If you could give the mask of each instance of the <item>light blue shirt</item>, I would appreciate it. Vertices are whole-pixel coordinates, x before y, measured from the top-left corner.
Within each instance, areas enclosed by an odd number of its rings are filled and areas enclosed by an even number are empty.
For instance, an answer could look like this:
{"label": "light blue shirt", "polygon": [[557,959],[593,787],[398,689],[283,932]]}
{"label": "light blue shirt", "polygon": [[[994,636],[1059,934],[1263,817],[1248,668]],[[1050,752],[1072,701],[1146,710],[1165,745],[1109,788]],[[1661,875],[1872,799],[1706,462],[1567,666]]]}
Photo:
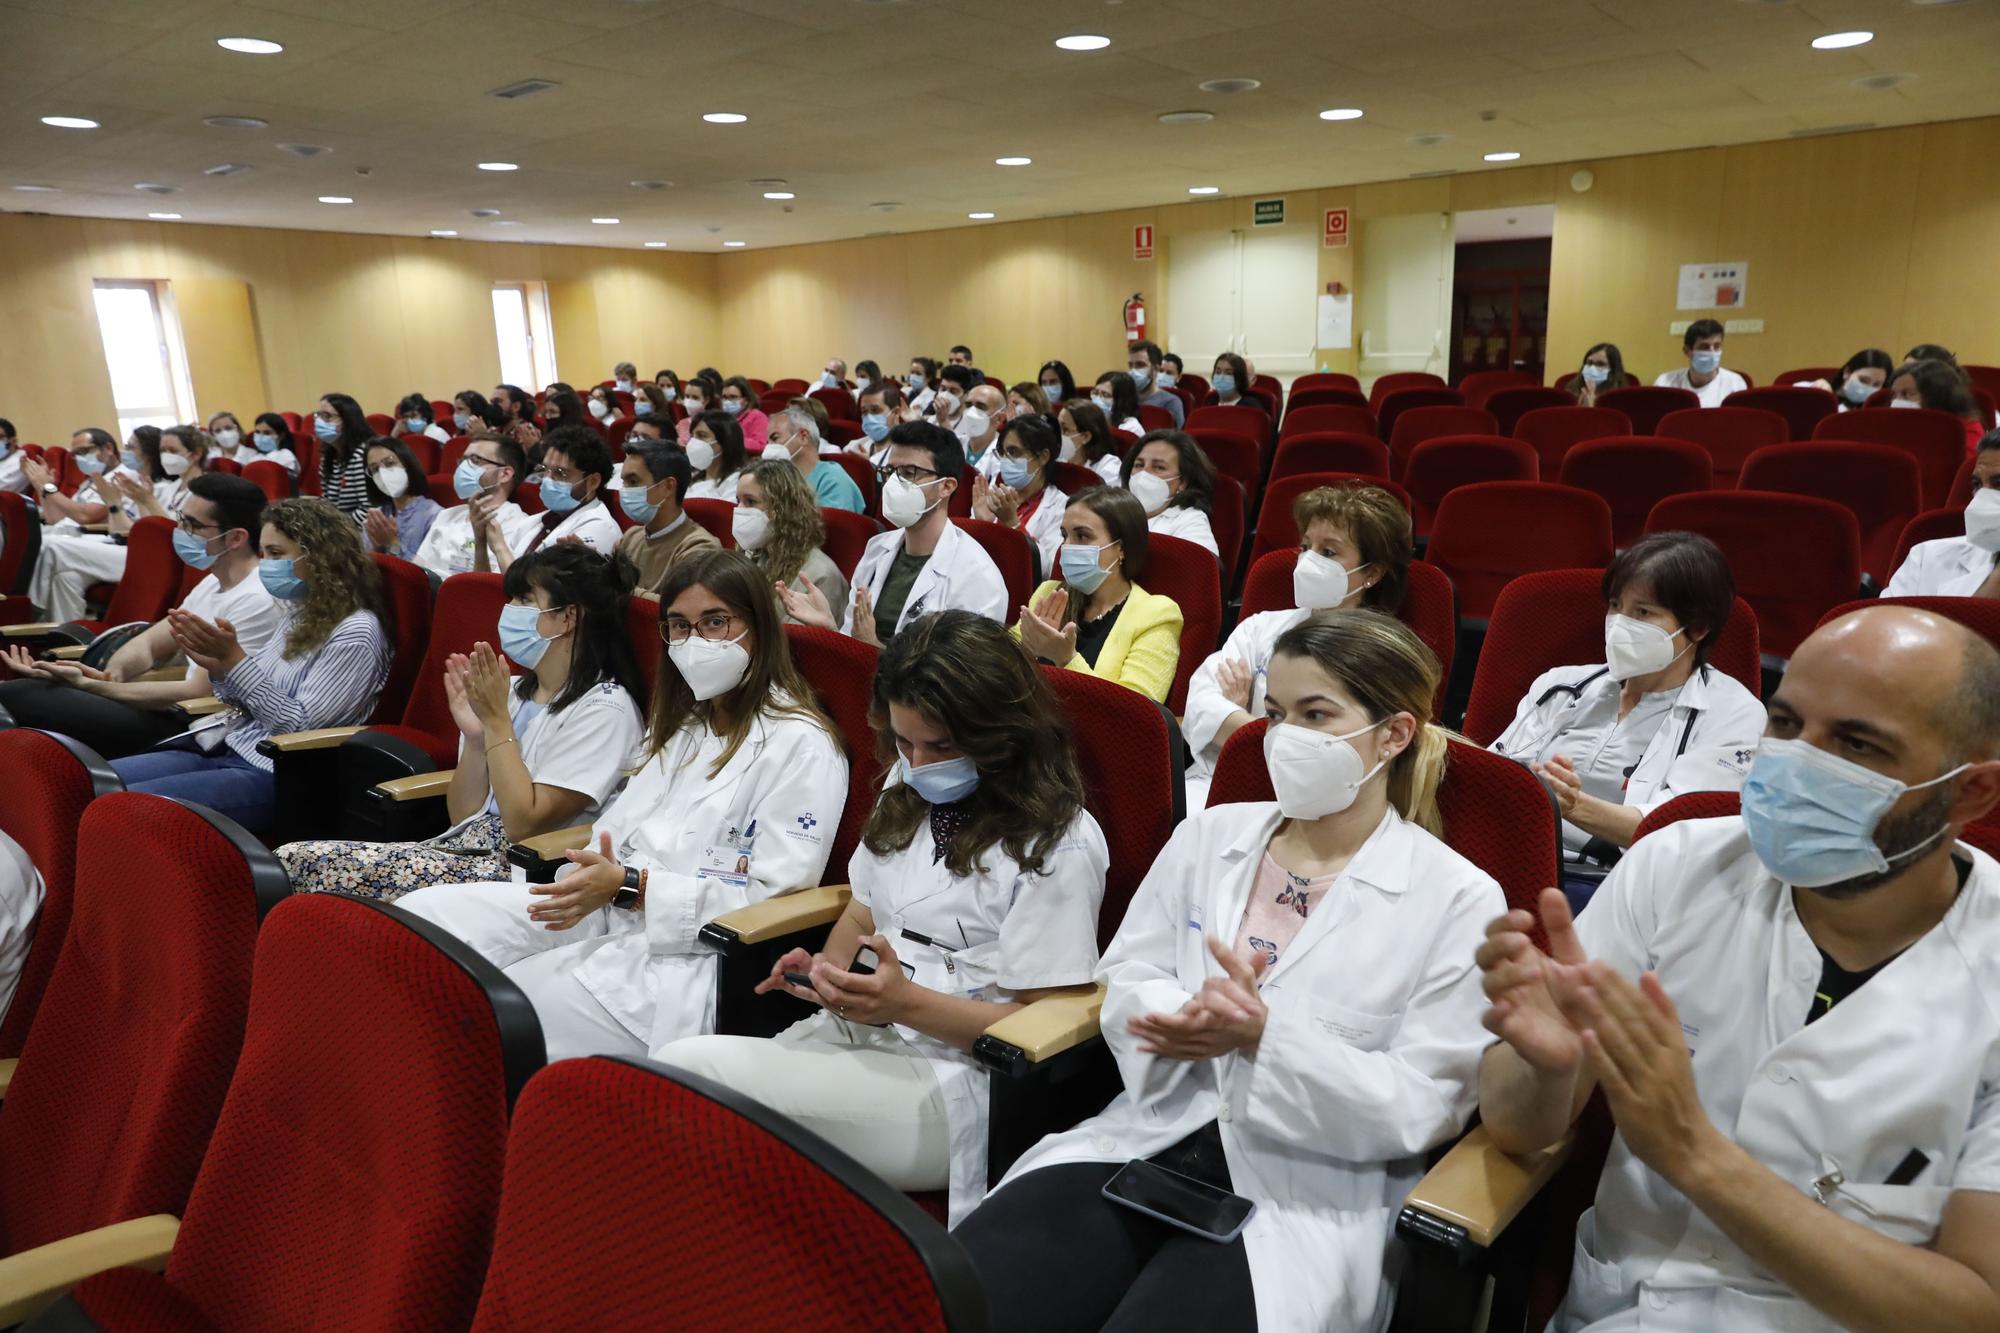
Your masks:
{"label": "light blue shirt", "polygon": [[810,475],[811,484],[821,506],[838,508],[857,513],[865,513],[865,503],[859,487],[839,464],[822,458]]}

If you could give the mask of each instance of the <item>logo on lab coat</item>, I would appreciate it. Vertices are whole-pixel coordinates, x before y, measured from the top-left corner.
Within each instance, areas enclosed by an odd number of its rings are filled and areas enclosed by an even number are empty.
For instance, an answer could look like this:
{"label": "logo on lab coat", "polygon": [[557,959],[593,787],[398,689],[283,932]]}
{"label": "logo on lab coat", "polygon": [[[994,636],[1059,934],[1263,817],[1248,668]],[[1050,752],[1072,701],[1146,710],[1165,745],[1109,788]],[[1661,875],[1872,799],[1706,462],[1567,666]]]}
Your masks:
{"label": "logo on lab coat", "polygon": [[786,835],[795,839],[815,844],[823,842],[823,836],[816,831],[820,823],[814,814],[806,811],[795,818],[795,827],[789,827],[784,830]]}

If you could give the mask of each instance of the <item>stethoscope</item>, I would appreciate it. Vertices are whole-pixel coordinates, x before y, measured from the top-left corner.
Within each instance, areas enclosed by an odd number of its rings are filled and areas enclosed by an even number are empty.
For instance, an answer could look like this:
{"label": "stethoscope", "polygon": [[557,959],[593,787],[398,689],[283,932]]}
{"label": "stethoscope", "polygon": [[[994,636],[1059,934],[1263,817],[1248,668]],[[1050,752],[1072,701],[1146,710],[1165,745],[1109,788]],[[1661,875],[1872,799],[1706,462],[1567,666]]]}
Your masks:
{"label": "stethoscope", "polygon": [[[1544,691],[1535,701],[1536,710],[1540,710],[1558,695],[1566,694],[1570,696],[1569,709],[1577,706],[1585,689],[1599,679],[1608,675],[1609,667],[1605,666],[1571,684],[1557,684]],[[1690,742],[1692,732],[1698,721],[1702,710],[1690,707],[1680,738],[1669,763],[1683,756]],[[1561,727],[1552,727],[1536,738],[1535,745],[1518,749],[1538,750],[1557,734]]]}

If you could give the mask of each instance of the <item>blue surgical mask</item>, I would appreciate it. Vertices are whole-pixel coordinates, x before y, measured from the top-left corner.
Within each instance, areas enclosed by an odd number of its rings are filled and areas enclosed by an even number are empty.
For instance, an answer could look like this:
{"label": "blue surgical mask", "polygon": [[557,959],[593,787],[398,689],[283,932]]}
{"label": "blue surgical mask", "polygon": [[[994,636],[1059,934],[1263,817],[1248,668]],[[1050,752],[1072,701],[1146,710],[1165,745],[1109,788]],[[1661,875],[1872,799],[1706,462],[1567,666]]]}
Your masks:
{"label": "blue surgical mask", "polygon": [[1064,582],[1073,589],[1086,595],[1093,593],[1106,581],[1112,571],[1100,565],[1100,552],[1106,548],[1089,545],[1066,544],[1060,548],[1059,566]]}
{"label": "blue surgical mask", "polygon": [[476,496],[483,488],[482,483],[484,468],[474,460],[464,457],[453,471],[453,489],[460,499],[469,500]]}
{"label": "blue surgical mask", "polygon": [[1858,406],[1864,403],[1876,391],[1875,387],[1851,375],[1841,386],[1841,395],[1850,405]]}
{"label": "blue surgical mask", "polygon": [[1226,396],[1235,392],[1237,387],[1233,374],[1219,373],[1213,377],[1212,384],[1214,391],[1220,396]]}
{"label": "blue surgical mask", "polygon": [[924,387],[926,380],[924,374],[913,372],[906,376],[906,383],[911,392],[920,392]]}
{"label": "blue surgical mask", "polygon": [[0,440],[0,460],[4,460],[13,453],[13,446],[8,442],[4,440]]}
{"label": "blue surgical mask", "polygon": [[732,400],[724,399],[721,404],[723,411],[729,415],[734,416],[740,414],[744,406],[743,400]]}
{"label": "blue surgical mask", "polygon": [[252,439],[254,446],[259,452],[266,453],[274,452],[279,446],[279,438],[274,434],[260,431],[253,433]]}
{"label": "blue surgical mask", "polygon": [[[1753,852],[1768,871],[1788,885],[1815,890],[1862,876],[1887,872],[1890,862],[1874,841],[1880,819],[1905,792],[1944,783],[1970,766],[1964,764],[1926,783],[1904,784],[1798,739],[1763,739],[1741,790],[1742,819]],[[1896,854],[1897,861],[1922,853],[1946,831],[1947,824],[1917,846]]]}
{"label": "blue surgical mask", "polygon": [[120,456],[121,464],[126,470],[136,472],[140,469],[141,463],[140,454],[135,450],[127,449],[122,451]]}
{"label": "blue surgical mask", "polygon": [[1045,384],[1041,386],[1046,397],[1052,408],[1063,401],[1063,389],[1060,383],[1052,385]]}
{"label": "blue surgical mask", "polygon": [[408,433],[421,434],[426,430],[429,424],[419,417],[413,417],[405,420],[405,426]]}
{"label": "blue surgical mask", "polygon": [[864,433],[871,441],[879,443],[886,439],[890,429],[887,413],[869,413],[861,416],[861,426]]}
{"label": "blue surgical mask", "polygon": [[193,568],[204,570],[211,568],[222,553],[209,553],[207,541],[177,527],[172,536],[173,549],[180,559]]}
{"label": "blue surgical mask", "polygon": [[76,455],[74,459],[77,468],[87,476],[99,476],[105,471],[105,465],[100,456],[94,452],[87,452]]}
{"label": "blue surgical mask", "polygon": [[540,496],[546,510],[557,513],[567,513],[578,507],[580,501],[574,494],[570,484],[558,482],[549,478],[544,478],[540,485]]}
{"label": "blue surgical mask", "polygon": [[898,758],[902,781],[927,802],[934,805],[950,804],[971,795],[979,786],[980,774],[974,761],[968,755],[921,766],[911,766],[906,758]]}
{"label": "blue surgical mask", "polygon": [[457,430],[461,433],[468,431],[473,423],[473,418],[468,413],[454,413],[454,424]]}
{"label": "blue surgical mask", "polygon": [[526,670],[533,670],[544,655],[553,637],[545,637],[540,634],[538,624],[542,610],[536,607],[510,604],[502,608],[498,622],[498,640],[503,653]]}
{"label": "blue surgical mask", "polygon": [[634,406],[635,415],[642,417],[651,415],[654,410],[653,405],[648,398],[642,396],[635,399]]}
{"label": "blue surgical mask", "polygon": [[626,516],[636,524],[643,525],[650,523],[658,514],[659,505],[648,498],[648,488],[631,488],[618,491],[619,506]]}
{"label": "blue surgical mask", "polygon": [[308,585],[304,579],[295,573],[295,560],[264,558],[259,562],[259,578],[273,598],[285,601],[297,601],[306,595]]}
{"label": "blue surgical mask", "polygon": [[340,434],[340,423],[336,421],[331,422],[315,416],[314,423],[315,436],[322,442],[334,442]]}
{"label": "blue surgical mask", "polygon": [[1585,362],[1581,369],[1581,376],[1584,381],[1593,385],[1600,385],[1608,381],[1610,373],[1609,367]]}
{"label": "blue surgical mask", "polygon": [[1141,368],[1130,368],[1127,373],[1139,390],[1143,391],[1151,381],[1153,375],[1149,369]]}
{"label": "blue surgical mask", "polygon": [[1694,372],[1706,375],[1715,372],[1721,366],[1722,356],[1720,350],[1697,350],[1690,354],[1690,367]]}
{"label": "blue surgical mask", "polygon": [[1018,491],[1027,486],[1032,474],[1027,460],[1002,456],[999,462],[998,471],[998,478],[1007,486]]}
{"label": "blue surgical mask", "polygon": [[820,378],[820,386],[828,388],[838,387],[840,384],[840,380],[830,372],[824,372]]}

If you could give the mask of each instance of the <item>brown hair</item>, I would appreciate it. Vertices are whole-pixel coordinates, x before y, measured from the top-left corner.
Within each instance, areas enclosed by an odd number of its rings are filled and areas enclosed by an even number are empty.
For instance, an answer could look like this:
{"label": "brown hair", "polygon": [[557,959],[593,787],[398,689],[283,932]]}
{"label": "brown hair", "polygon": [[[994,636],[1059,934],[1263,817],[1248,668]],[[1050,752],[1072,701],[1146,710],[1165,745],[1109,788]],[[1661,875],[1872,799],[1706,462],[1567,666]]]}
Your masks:
{"label": "brown hair", "polygon": [[1302,543],[1311,524],[1325,522],[1342,530],[1356,546],[1364,563],[1376,566],[1380,576],[1362,595],[1361,604],[1392,613],[1400,609],[1407,588],[1408,570],[1413,554],[1412,520],[1396,497],[1379,487],[1356,483],[1338,486],[1326,486],[1302,493],[1294,502],[1293,515]]}
{"label": "brown hair", "polygon": [[374,612],[388,628],[379,571],[362,545],[359,526],[329,502],[315,497],[296,497],[270,504],[262,511],[262,524],[275,527],[299,546],[309,567],[305,579],[307,590],[290,622],[284,653],[288,659],[320,648],[343,620],[358,611]]}
{"label": "brown hair", "polygon": [[1122,573],[1129,582],[1140,585],[1150,566],[1149,529],[1143,507],[1127,489],[1098,485],[1082,489],[1068,498],[1068,505],[1081,505],[1103,521],[1111,538],[1120,543]]}

